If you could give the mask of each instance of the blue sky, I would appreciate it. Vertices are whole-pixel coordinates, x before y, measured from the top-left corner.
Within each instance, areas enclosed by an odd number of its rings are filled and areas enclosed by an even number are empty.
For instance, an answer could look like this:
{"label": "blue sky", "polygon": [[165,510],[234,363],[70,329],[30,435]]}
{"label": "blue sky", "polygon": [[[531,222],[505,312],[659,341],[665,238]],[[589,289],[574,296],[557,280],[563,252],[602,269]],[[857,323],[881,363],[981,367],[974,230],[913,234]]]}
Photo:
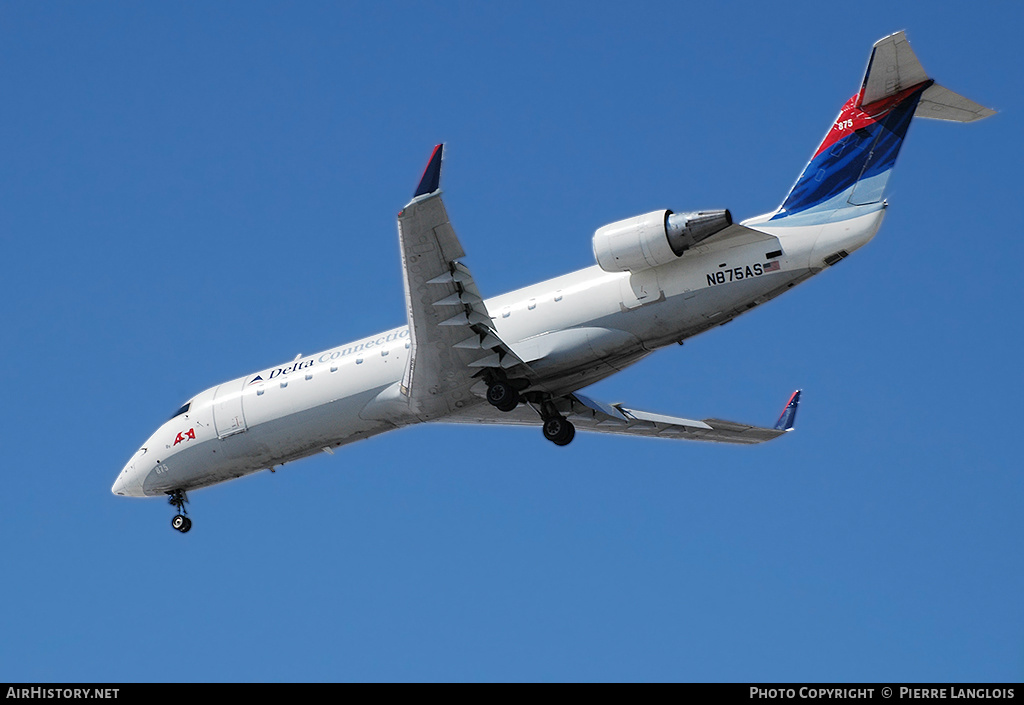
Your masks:
{"label": "blue sky", "polygon": [[[4,254],[1,350],[6,367],[0,681],[666,680],[671,681],[1016,681],[1024,677],[1020,367],[1020,205],[1023,11],[1019,3],[837,4],[559,3],[344,4],[14,3],[0,4],[0,232]],[[587,392],[598,398],[677,415],[772,423],[793,388],[806,390],[796,432],[763,447],[743,448],[580,434],[568,448],[554,448],[535,430],[436,426],[401,431],[191,495],[192,533],[174,533],[165,501],[115,498],[109,486],[139,444],[187,398],[223,381],[399,325],[405,318],[394,215],[409,198],[434,143],[446,141],[445,201],[482,292],[490,296],[593,263],[590,236],[605,223],[656,209],[729,208],[740,219],[776,208],[860,78],[874,40],[904,28],[926,69],[943,84],[1001,112],[978,125],[914,122],[890,185],[890,210],[878,238],[839,266],[732,324],[657,354]]]}

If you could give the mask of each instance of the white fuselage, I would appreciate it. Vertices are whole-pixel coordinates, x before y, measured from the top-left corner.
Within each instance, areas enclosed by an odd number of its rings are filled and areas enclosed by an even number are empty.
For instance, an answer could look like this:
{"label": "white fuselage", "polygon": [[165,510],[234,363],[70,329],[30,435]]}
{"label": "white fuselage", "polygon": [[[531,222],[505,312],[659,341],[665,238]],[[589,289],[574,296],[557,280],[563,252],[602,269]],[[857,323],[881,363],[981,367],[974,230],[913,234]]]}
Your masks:
{"label": "white fuselage", "polygon": [[[655,350],[721,324],[774,297],[825,268],[823,261],[838,252],[851,253],[875,236],[885,209],[879,204],[858,216],[823,225],[775,227],[764,217],[745,222],[764,236],[700,245],[669,264],[636,273],[611,273],[594,266],[486,300],[485,304],[499,335],[521,359],[528,361],[543,389],[557,395],[572,392],[613,374]],[[157,496],[177,490],[192,490],[276,466],[421,420],[384,401],[388,389],[400,384],[410,353],[408,328],[404,326],[227,382],[196,395],[185,410],[159,427],[124,467],[111,489],[118,496]],[[466,405],[487,404],[482,396],[469,395]]]}

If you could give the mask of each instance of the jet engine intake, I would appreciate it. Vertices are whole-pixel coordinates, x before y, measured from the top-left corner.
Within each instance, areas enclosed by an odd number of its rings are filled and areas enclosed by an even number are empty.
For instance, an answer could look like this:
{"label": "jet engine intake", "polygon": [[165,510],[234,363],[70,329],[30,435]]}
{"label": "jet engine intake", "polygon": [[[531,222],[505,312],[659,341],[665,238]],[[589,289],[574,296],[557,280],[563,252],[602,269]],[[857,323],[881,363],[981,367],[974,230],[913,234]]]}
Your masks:
{"label": "jet engine intake", "polygon": [[593,248],[596,261],[603,270],[611,272],[635,272],[666,264],[676,259],[688,249],[732,224],[732,218],[728,210],[703,211],[676,214],[669,210],[660,210],[604,226],[596,231],[593,238]]}

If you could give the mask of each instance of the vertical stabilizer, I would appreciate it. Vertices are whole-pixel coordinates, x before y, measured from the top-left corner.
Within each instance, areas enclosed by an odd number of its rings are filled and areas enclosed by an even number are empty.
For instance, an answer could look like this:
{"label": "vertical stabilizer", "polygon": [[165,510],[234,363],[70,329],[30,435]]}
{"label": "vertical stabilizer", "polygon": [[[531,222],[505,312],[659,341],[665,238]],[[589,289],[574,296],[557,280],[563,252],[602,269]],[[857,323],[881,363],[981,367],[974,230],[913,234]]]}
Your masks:
{"label": "vertical stabilizer", "polygon": [[937,85],[927,74],[908,43],[902,31],[875,42],[860,90],[846,102],[830,129],[779,209],[770,219],[780,225],[823,223],[853,217],[882,208],[887,183],[913,116],[967,122],[993,115],[993,111]]}

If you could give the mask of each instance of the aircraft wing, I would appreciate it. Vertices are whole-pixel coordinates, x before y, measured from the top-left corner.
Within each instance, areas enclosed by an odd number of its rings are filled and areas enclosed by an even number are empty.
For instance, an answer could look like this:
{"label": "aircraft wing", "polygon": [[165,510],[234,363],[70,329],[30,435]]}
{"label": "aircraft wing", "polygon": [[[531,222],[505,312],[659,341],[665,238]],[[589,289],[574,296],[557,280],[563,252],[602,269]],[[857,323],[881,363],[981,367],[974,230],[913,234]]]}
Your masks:
{"label": "aircraft wing", "polygon": [[[577,430],[624,435],[741,444],[755,444],[774,439],[793,429],[801,393],[798,389],[792,395],[774,427],[761,427],[717,419],[693,420],[627,408],[621,404],[608,404],[593,400],[580,394],[571,394],[558,399],[554,402],[560,413],[570,420]],[[524,403],[511,412],[502,412],[485,403],[446,417],[443,422],[454,423],[540,426],[542,421],[537,411]]]}
{"label": "aircraft wing", "polygon": [[488,368],[508,369],[524,364],[496,334],[490,315],[468,268],[459,261],[465,254],[451,225],[441,197],[440,180],[443,145],[437,145],[412,200],[398,215],[398,222],[411,346],[411,354],[399,389],[413,414],[425,422],[458,411],[470,401],[471,388]]}

